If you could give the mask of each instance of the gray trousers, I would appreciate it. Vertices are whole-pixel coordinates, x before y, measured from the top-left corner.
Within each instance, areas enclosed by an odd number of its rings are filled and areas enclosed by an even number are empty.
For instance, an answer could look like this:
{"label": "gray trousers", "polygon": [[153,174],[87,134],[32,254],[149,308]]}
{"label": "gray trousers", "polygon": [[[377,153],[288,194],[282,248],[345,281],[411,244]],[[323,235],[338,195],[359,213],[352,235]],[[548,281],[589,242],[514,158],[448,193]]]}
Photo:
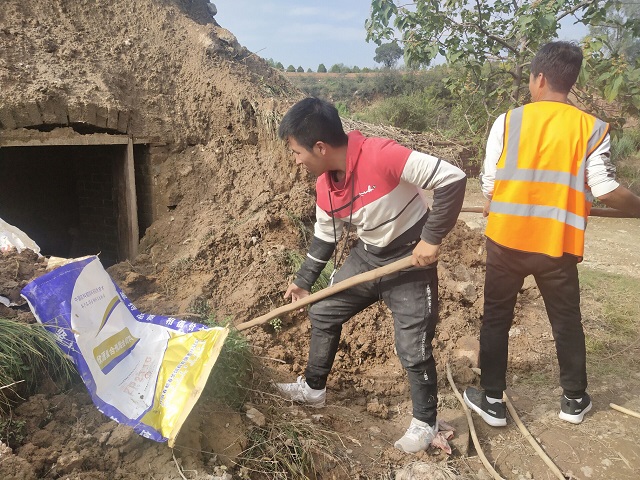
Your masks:
{"label": "gray trousers", "polygon": [[[413,416],[417,419],[435,425],[437,410],[437,382],[436,365],[432,353],[432,342],[438,317],[438,290],[437,269],[433,267],[426,269],[411,269],[358,285],[315,303],[309,311],[312,329],[308,363],[305,373],[306,381],[311,388],[319,389],[324,388],[338,349],[343,324],[356,314],[379,300],[383,300],[393,314],[396,350],[402,365],[408,374],[413,406]],[[356,247],[351,252],[344,264],[335,275],[335,282],[372,270],[380,259],[371,257],[364,249]],[[396,258],[383,263],[389,263]]]}

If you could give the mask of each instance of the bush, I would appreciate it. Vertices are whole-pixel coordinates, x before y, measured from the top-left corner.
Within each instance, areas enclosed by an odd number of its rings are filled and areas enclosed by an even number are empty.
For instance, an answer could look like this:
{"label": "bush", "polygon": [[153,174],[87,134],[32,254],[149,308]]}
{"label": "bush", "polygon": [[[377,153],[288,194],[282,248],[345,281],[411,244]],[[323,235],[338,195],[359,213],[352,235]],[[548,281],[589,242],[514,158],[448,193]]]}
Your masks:
{"label": "bush", "polygon": [[15,395],[27,396],[35,392],[45,379],[62,380],[62,384],[67,383],[75,377],[75,369],[71,361],[64,356],[53,336],[41,324],[26,324],[7,319],[0,318],[0,411],[11,406],[11,400],[15,399]]}
{"label": "bush", "polygon": [[441,101],[430,98],[424,93],[386,98],[355,115],[356,119],[376,124],[389,124],[395,127],[419,132],[439,130],[448,128],[448,115]]}
{"label": "bush", "polygon": [[621,135],[612,137],[611,144],[611,159],[617,170],[617,178],[620,183],[636,194],[640,194],[640,128],[633,129],[623,130]]}
{"label": "bush", "polygon": [[640,148],[640,128],[623,131],[622,135],[617,137],[613,137],[611,143],[611,160],[615,163],[633,156],[638,156]]}

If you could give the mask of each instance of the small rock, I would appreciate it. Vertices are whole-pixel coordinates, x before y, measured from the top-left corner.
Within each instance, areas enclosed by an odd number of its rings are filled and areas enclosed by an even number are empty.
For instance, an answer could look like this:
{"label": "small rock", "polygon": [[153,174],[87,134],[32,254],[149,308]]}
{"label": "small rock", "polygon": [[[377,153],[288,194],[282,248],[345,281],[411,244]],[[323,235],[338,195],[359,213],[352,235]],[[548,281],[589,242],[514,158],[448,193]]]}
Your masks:
{"label": "small rock", "polygon": [[75,469],[79,469],[83,463],[84,459],[78,452],[71,452],[67,454],[63,454],[59,456],[56,463],[57,471],[62,474],[71,472]]}
{"label": "small rock", "polygon": [[459,282],[456,286],[456,291],[461,294],[462,298],[469,303],[473,303],[477,298],[477,292],[475,286],[470,282]]}
{"label": "small rock", "polygon": [[246,414],[247,418],[260,427],[263,427],[266,423],[266,419],[264,415],[259,411],[255,408],[250,408],[250,409],[246,411]]}
{"label": "small rock", "polygon": [[463,336],[457,341],[456,345],[456,349],[454,352],[455,357],[459,358],[461,357],[465,357],[469,359],[471,363],[471,367],[478,367],[479,361],[479,342],[477,338],[470,336]]}
{"label": "small rock", "polygon": [[519,327],[514,327],[510,329],[508,335],[511,339],[511,337],[516,337],[520,335],[521,335],[522,331]]}

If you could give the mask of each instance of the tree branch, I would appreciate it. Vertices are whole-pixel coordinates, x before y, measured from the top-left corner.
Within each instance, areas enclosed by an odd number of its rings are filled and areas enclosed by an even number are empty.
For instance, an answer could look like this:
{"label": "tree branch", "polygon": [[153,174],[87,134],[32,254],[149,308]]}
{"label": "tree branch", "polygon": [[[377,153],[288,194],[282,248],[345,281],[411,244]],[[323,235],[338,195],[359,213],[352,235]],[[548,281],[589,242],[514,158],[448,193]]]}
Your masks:
{"label": "tree branch", "polygon": [[504,47],[511,51],[517,56],[519,56],[519,52],[512,46],[503,39],[492,34],[487,31],[483,27],[480,23],[480,20],[482,16],[481,6],[479,0],[476,0],[476,4],[478,13],[478,22],[475,24],[479,31],[489,38],[495,41]]}
{"label": "tree branch", "polygon": [[587,0],[580,3],[571,9],[559,15],[555,20],[559,21],[565,17],[571,15],[577,11],[585,7],[585,6],[589,6],[592,2]]}

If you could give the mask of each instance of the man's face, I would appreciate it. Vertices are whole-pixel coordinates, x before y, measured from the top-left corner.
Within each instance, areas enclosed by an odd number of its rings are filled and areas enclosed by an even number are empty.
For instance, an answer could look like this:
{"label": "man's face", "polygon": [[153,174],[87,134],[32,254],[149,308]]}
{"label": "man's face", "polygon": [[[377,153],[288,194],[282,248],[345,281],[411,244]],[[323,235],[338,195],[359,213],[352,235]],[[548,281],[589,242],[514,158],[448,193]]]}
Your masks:
{"label": "man's face", "polygon": [[307,150],[304,146],[300,145],[293,137],[288,137],[288,144],[294,156],[295,161],[297,165],[303,165],[306,169],[309,172],[317,177],[323,174],[326,170],[326,162],[321,153],[320,145],[316,144],[311,151]]}

